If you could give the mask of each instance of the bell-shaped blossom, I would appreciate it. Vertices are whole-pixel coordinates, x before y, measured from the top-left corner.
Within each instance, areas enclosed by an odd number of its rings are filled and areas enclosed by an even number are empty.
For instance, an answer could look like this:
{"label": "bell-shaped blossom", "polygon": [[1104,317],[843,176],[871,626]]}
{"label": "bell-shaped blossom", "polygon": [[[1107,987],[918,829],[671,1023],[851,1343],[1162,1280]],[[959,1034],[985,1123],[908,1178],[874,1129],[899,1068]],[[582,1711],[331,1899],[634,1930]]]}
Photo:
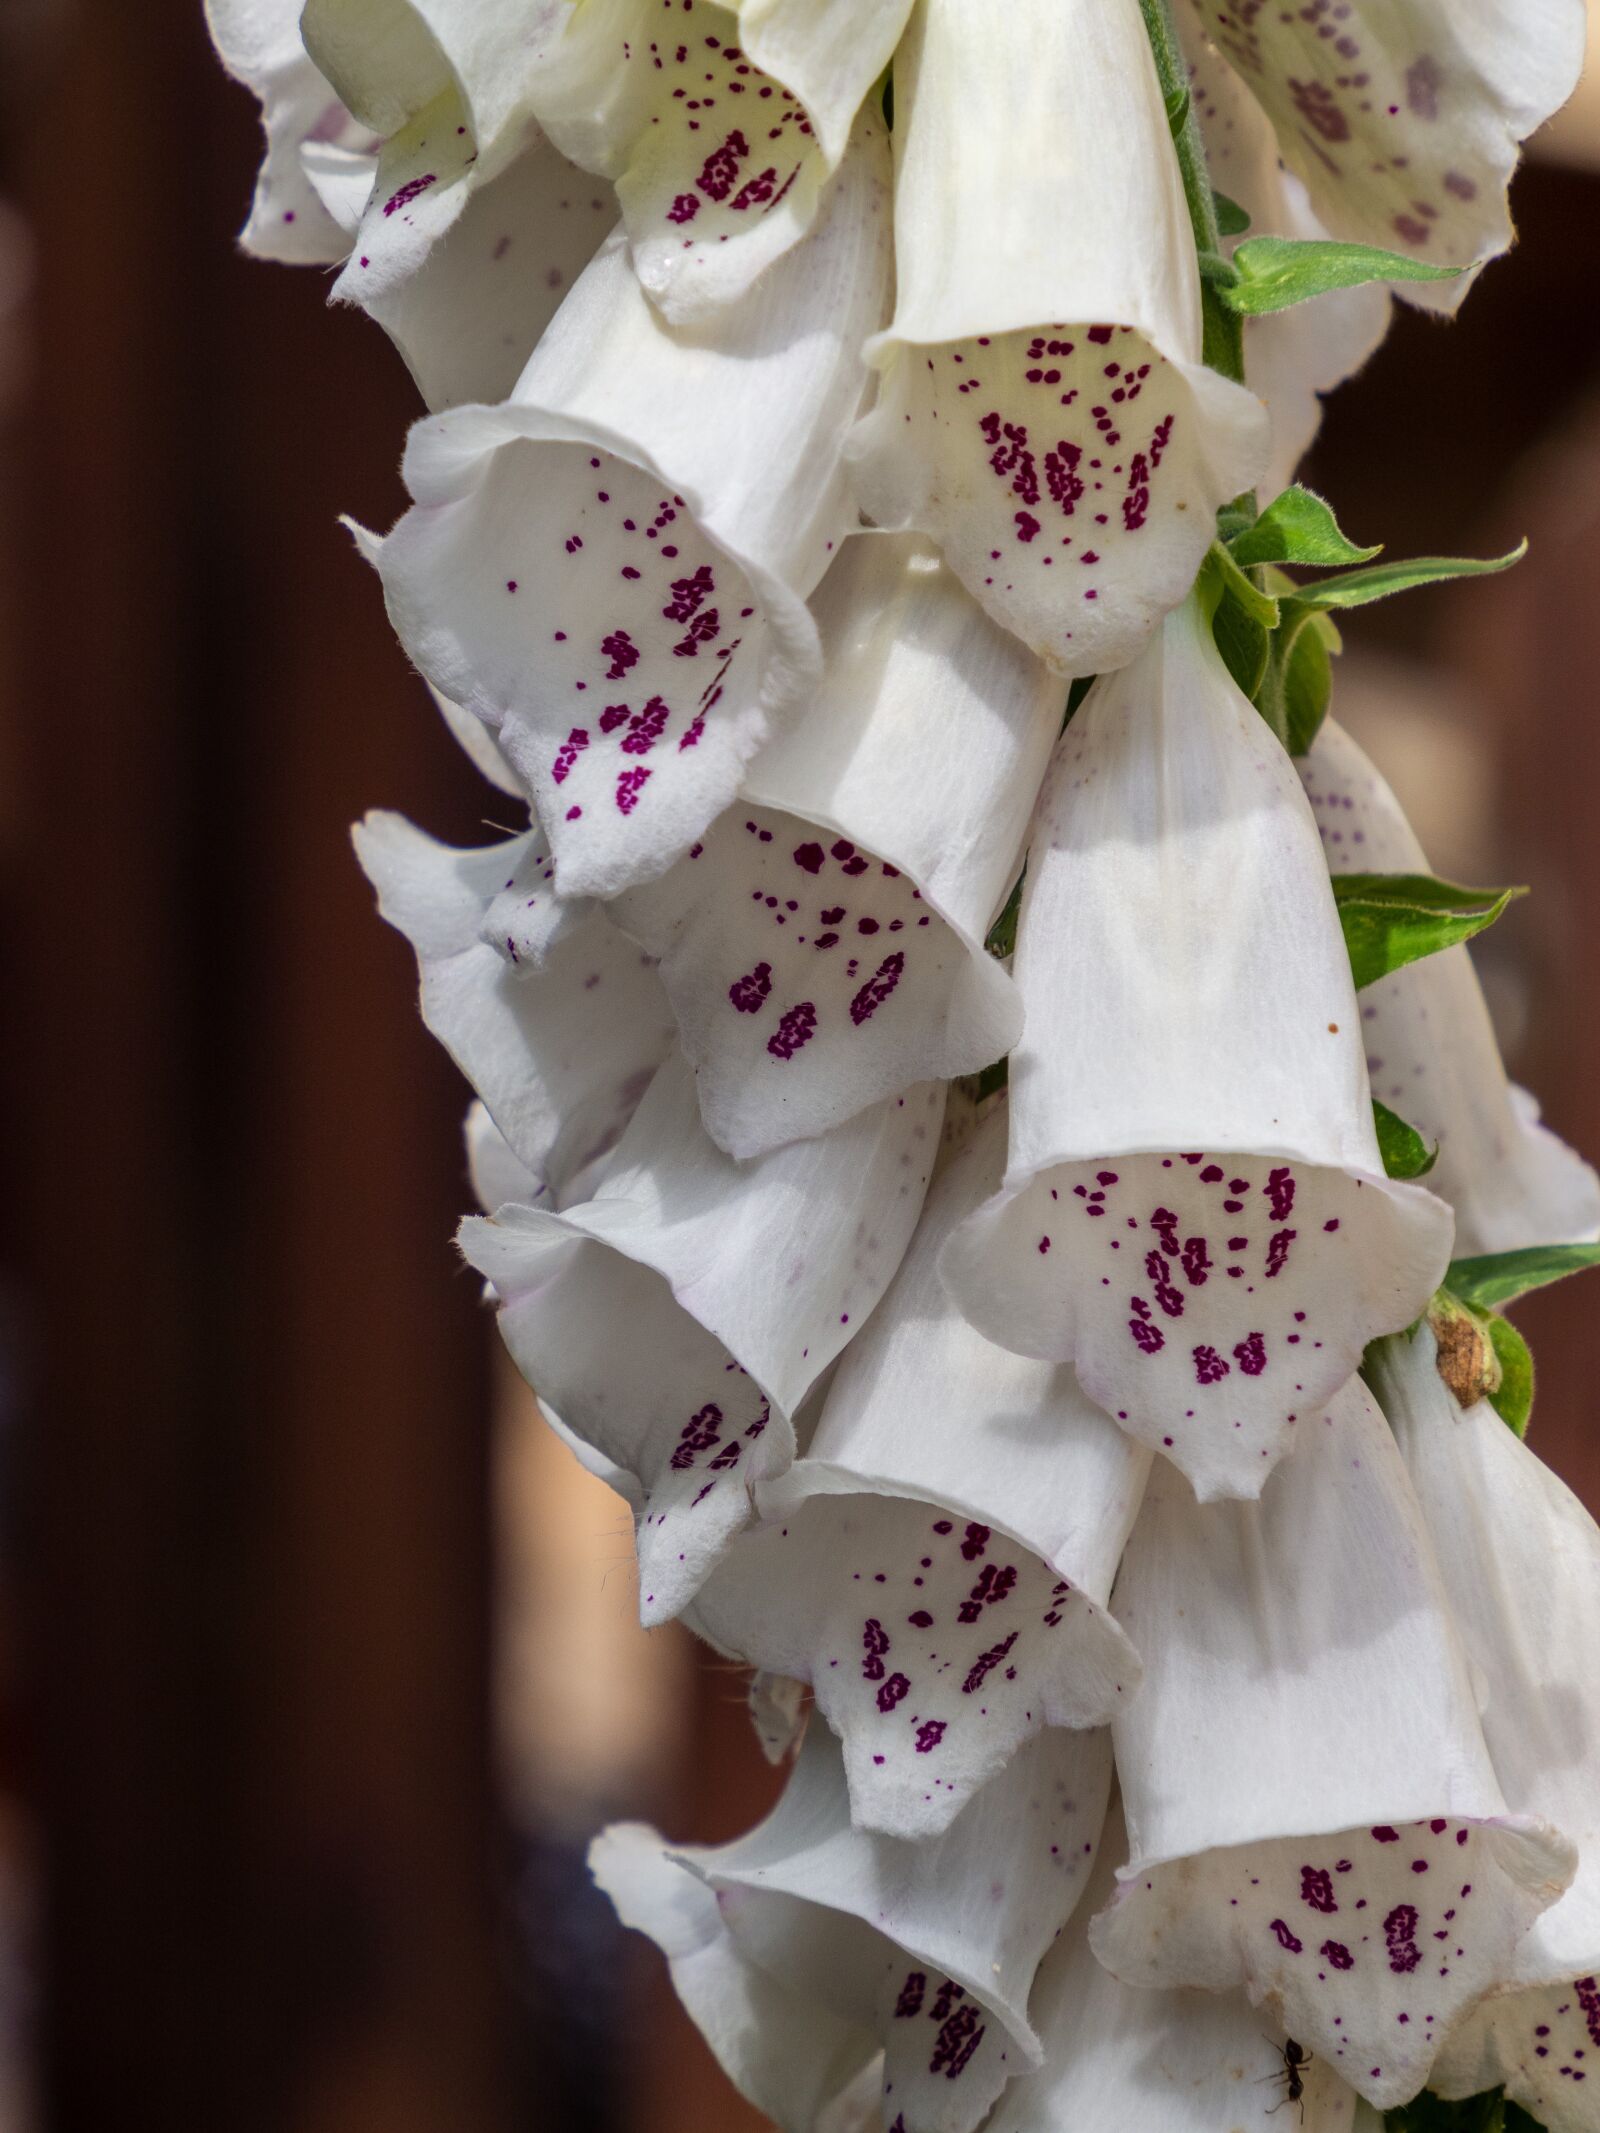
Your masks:
{"label": "bell-shaped blossom", "polygon": [[[1272,423],[1272,453],[1262,482],[1266,495],[1286,487],[1320,426],[1323,396],[1356,372],[1383,339],[1393,311],[1389,292],[1379,284],[1333,292],[1283,311],[1244,321],[1246,379],[1266,403]],[[1250,215],[1250,236],[1273,235],[1301,240],[1325,239],[1328,233],[1315,216],[1302,182],[1280,163],[1276,136],[1264,113],[1200,31],[1194,10],[1186,4],[1177,17],[1212,183]]]}
{"label": "bell-shaped blossom", "polygon": [[841,1361],[805,1456],[759,1495],[764,1524],[742,1538],[696,1599],[691,1623],[725,1654],[811,1683],[818,1709],[841,1739],[857,1824],[907,1838],[939,1833],[1041,1727],[1100,1727],[1138,1687],[1139,1661],[1106,1605],[1150,1459],[1081,1395],[1069,1366],[1034,1362],[995,1348],[949,1307],[937,1267],[944,1238],[998,1183],[1006,1139],[1003,1107],[988,1119],[937,1179],[896,1282]]}
{"label": "bell-shaped blossom", "polygon": [[394,813],[373,812],[354,833],[358,858],[378,894],[381,914],[410,940],[418,956],[423,1018],[484,1101],[516,1159],[558,1206],[586,1167],[616,1143],[673,1040],[670,1011],[652,963],[593,903],[561,901],[552,894],[549,850],[537,830],[491,847],[461,850],[442,845]]}
{"label": "bell-shaped blossom", "polygon": [[[1124,1986],[1097,1962],[1088,1944],[1088,1920],[1112,1900],[1128,1844],[1119,1800],[1113,1799],[1085,1899],[1040,1970],[1030,2008],[1044,2050],[1043,2065],[1010,2083],[985,2133],[1229,2133],[1271,2133],[1291,2095],[1284,2045],[1266,2035],[1243,1995]],[[1353,2133],[1357,2097],[1323,2060],[1298,2069],[1303,2087],[1296,2124],[1310,2133]]]}
{"label": "bell-shaped blossom", "polygon": [[1255,397],[1202,365],[1200,297],[1194,247],[1161,91],[1137,0],[920,0],[895,68],[897,306],[891,328],[868,350],[883,372],[879,402],[851,440],[861,501],[879,526],[920,528],[938,540],[953,568],[991,613],[1060,672],[1085,675],[1123,666],[1192,583],[1220,505],[1254,483],[1266,462],[1268,419]]}
{"label": "bell-shaped blossom", "polygon": [[1600,1617],[1600,1528],[1571,1492],[1482,1400],[1463,1412],[1438,1375],[1434,1337],[1425,1323],[1409,1341],[1384,1343],[1374,1364],[1374,1385],[1415,1485],[1464,1642],[1482,1683],[1483,1730],[1500,1784],[1512,1808],[1553,1821],[1579,1846],[1579,1872],[1566,1894],[1537,1920],[1518,1948],[1508,1993],[1489,1999],[1453,2033],[1432,2084],[1448,2095],[1467,2096],[1501,2084],[1552,2133],[1586,2133],[1600,2124],[1600,1718],[1600,1683],[1592,1658],[1594,1624]]}
{"label": "bell-shaped blossom", "polygon": [[[883,2121],[910,2133],[972,2133],[1011,2077],[1039,2063],[1040,2049],[1027,2008],[1039,1963],[1083,1897],[1091,1874],[1111,1778],[1107,1735],[1052,1732],[1030,1743],[942,1835],[914,1843],[853,1828],[840,1752],[825,1728],[812,1727],[778,1807],[756,1830],[726,1846],[670,1852],[651,1831],[629,1824],[603,1833],[591,1851],[591,1868],[626,1922],[649,1934],[667,1953],[679,1993],[735,2085],[783,2128],[811,2133],[820,2104],[839,2093],[881,2047]],[[698,1884],[699,1896],[685,1894],[668,1869]]]}
{"label": "bell-shaped blossom", "polygon": [[1473,1682],[1421,1512],[1393,1438],[1363,1384],[1354,1379],[1322,1417],[1308,1418],[1299,1445],[1254,1503],[1201,1507],[1172,1468],[1157,1461],[1114,1595],[1120,1618],[1145,1659],[1145,1683],[1113,1728],[1132,1851],[1115,1900],[1090,1929],[1098,1958],[1128,1984],[1245,1989],[1303,2044],[1381,2109],[1419,2091],[1451,2022],[1514,1973],[1518,1942],[1573,1877],[1574,1846],[1542,1819],[1509,1813],[1480,1729]]}
{"label": "bell-shaped blossom", "polygon": [[898,1267],[919,1215],[938,1143],[942,1089],[925,1084],[871,1109],[833,1133],[740,1165],[717,1150],[700,1127],[690,1069],[675,1056],[656,1075],[589,1201],[559,1213],[511,1206],[462,1226],[462,1251],[498,1294],[501,1332],[522,1373],[577,1434],[638,1481],[641,1618],[649,1625],[677,1614],[751,1515],[750,1488],[791,1463],[796,1409],[877,1303]]}
{"label": "bell-shaped blossom", "polygon": [[844,156],[857,114],[893,54],[912,0],[683,0],[668,13],[659,0],[581,0],[541,76],[537,104],[540,120],[566,155],[615,182],[636,272],[663,316],[676,325],[703,323],[720,307],[736,299],[805,235]]}
{"label": "bell-shaped blossom", "polygon": [[1443,1276],[1452,1240],[1449,1210],[1423,1188],[1386,1179],[1376,1142],[1350,967],[1309,807],[1288,757],[1230,678],[1194,604],[1175,612],[1137,663],[1092,689],[1061,740],[1045,788],[1030,853],[1015,968],[1027,1015],[1023,1038],[1011,1061],[1011,1156],[1004,1191],[951,1238],[944,1260],[961,1307],[990,1338],[1025,1355],[1074,1361],[1083,1390],[1146,1444],[1169,1454],[1203,1498],[1256,1495],[1275,1461],[1357,1368],[1367,1341],[1415,1320]]}
{"label": "bell-shaped blossom", "polygon": [[[1470,266],[1505,250],[1513,239],[1506,194],[1521,142],[1572,93],[1586,47],[1584,0],[1393,0],[1314,0],[1297,7],[1238,4],[1238,0],[1188,0],[1206,32],[1252,91],[1273,123],[1284,158],[1304,183],[1319,221],[1336,237],[1402,251],[1432,264]],[[1432,308],[1454,309],[1466,283],[1399,284],[1407,298]]]}
{"label": "bell-shaped blossom", "polygon": [[984,936],[1017,873],[1023,840],[1061,715],[1061,686],[1037,660],[989,619],[927,545],[909,537],[853,538],[815,598],[826,663],[820,695],[796,724],[754,761],[741,798],[665,876],[616,899],[615,918],[659,959],[713,1139],[740,1157],[825,1129],[915,1080],[976,1072],[1009,1050],[1021,1032],[1022,1007],[1011,979],[984,947]]}
{"label": "bell-shaped blossom", "polygon": [[[1362,1028],[1373,1092],[1440,1149],[1428,1183],[1455,1208],[1458,1254],[1488,1253],[1600,1237],[1600,1182],[1593,1169],[1539,1122],[1533,1098],[1508,1084],[1491,1023],[1467,947],[1463,944],[1404,967],[1364,989],[1361,995]],[[1427,859],[1392,790],[1353,739],[1330,718],[1298,767],[1317,818],[1331,872],[1428,873]]]}
{"label": "bell-shaped blossom", "polygon": [[866,379],[858,350],[885,304],[888,226],[882,134],[865,121],[810,233],[740,304],[720,313],[715,332],[693,337],[666,327],[638,288],[620,232],[604,246],[557,315],[507,403],[426,418],[412,431],[404,469],[416,503],[376,551],[392,618],[413,660],[446,696],[485,720],[534,800],[551,844],[562,894],[608,894],[662,872],[735,796],[748,760],[815,684],[821,664],[817,633],[805,602],[853,521],[839,453]]}
{"label": "bell-shaped blossom", "polygon": [[327,143],[356,156],[374,156],[377,144],[370,130],[353,119],[305,49],[299,28],[303,0],[205,0],[206,21],[215,47],[226,69],[253,92],[261,105],[265,149],[249,217],[239,240],[255,256],[292,264],[332,264],[345,257],[349,238],[321,201],[304,168],[303,151],[308,143]]}
{"label": "bell-shaped blossom", "polygon": [[[389,333],[432,412],[473,401],[495,402],[509,394],[545,328],[616,221],[612,189],[565,160],[547,139],[532,131],[520,153],[490,179],[453,198],[459,208],[436,230],[422,213],[422,195],[406,195],[408,181],[370,155],[331,143],[311,142],[302,151],[303,166],[327,212],[347,232],[345,269],[333,287],[333,298],[359,304]],[[414,147],[423,164],[430,160],[427,134]]]}

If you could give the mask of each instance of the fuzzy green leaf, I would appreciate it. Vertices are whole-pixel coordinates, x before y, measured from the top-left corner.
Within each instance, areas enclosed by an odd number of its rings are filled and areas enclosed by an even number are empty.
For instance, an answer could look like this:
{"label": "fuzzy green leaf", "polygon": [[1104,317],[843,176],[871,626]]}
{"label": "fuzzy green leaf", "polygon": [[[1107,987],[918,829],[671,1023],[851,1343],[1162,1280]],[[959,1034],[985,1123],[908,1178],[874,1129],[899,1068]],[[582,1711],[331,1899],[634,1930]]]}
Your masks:
{"label": "fuzzy green leaf", "polygon": [[1241,566],[1229,549],[1216,541],[1208,553],[1207,565],[1217,576],[1225,593],[1231,595],[1245,612],[1264,629],[1270,631],[1279,625],[1279,603],[1273,595],[1262,590]]}
{"label": "fuzzy green leaf", "polygon": [[1225,238],[1242,236],[1250,228],[1251,218],[1248,212],[1238,203],[1222,192],[1212,189],[1219,232]]}
{"label": "fuzzy green leaf", "polygon": [[1499,918],[1511,900],[1527,892],[1522,888],[1473,889],[1424,875],[1349,874],[1334,877],[1332,886],[1358,991],[1396,969],[1474,937]]}
{"label": "fuzzy green leaf", "polygon": [[1331,651],[1337,647],[1336,634],[1318,627],[1322,617],[1311,617],[1306,625],[1292,630],[1284,640],[1288,649],[1282,663],[1281,684],[1286,745],[1291,755],[1304,756],[1315,742],[1328,709],[1332,691]]}
{"label": "fuzzy green leaf", "polygon": [[1447,1284],[1463,1301],[1479,1309],[1499,1309],[1526,1294],[1575,1273],[1600,1265],[1600,1244],[1576,1243],[1533,1247],[1509,1252],[1461,1259],[1452,1263]]}
{"label": "fuzzy green leaf", "polygon": [[1535,1372],[1532,1354],[1525,1339],[1510,1321],[1492,1313],[1487,1320],[1489,1334],[1502,1370],[1502,1381],[1499,1389],[1489,1395],[1490,1403],[1503,1421],[1522,1439],[1527,1435],[1535,1389]]}
{"label": "fuzzy green leaf", "polygon": [[1335,240],[1301,240],[1265,236],[1245,239],[1232,255],[1237,279],[1221,291],[1222,301],[1239,316],[1257,316],[1273,313],[1331,292],[1374,282],[1435,282],[1454,278],[1464,270],[1454,266],[1433,266],[1381,248]]}
{"label": "fuzzy green leaf", "polygon": [[1420,1132],[1378,1100],[1372,1099],[1372,1107],[1379,1146],[1386,1174],[1393,1179],[1408,1181],[1425,1176],[1433,1169],[1439,1153],[1438,1144],[1430,1146]]}
{"label": "fuzzy green leaf", "polygon": [[1229,545],[1234,560],[1243,567],[1270,564],[1331,568],[1367,562],[1380,553],[1380,546],[1356,546],[1341,532],[1331,507],[1317,494],[1297,484],[1282,491],[1245,530],[1236,535]]}
{"label": "fuzzy green leaf", "polygon": [[1232,678],[1245,696],[1255,703],[1266,676],[1272,641],[1271,633],[1229,592],[1224,594],[1213,618],[1213,637]]}
{"label": "fuzzy green leaf", "polygon": [[1512,552],[1495,559],[1425,557],[1380,564],[1296,587],[1295,598],[1302,604],[1318,610],[1361,606],[1419,586],[1469,577],[1496,574],[1513,566],[1525,557],[1528,545],[1525,538]]}

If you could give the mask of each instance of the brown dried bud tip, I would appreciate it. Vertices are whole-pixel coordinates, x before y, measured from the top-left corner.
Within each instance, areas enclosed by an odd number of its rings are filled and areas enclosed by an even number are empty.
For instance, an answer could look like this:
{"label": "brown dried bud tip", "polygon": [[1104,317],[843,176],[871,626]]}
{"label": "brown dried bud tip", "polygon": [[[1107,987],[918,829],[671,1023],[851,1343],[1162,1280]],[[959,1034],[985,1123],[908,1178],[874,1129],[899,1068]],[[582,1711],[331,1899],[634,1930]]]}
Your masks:
{"label": "brown dried bud tip", "polygon": [[1484,1320],[1443,1289],[1438,1291],[1429,1306],[1428,1321],[1437,1342],[1437,1371],[1461,1407],[1468,1408],[1500,1389],[1503,1371]]}

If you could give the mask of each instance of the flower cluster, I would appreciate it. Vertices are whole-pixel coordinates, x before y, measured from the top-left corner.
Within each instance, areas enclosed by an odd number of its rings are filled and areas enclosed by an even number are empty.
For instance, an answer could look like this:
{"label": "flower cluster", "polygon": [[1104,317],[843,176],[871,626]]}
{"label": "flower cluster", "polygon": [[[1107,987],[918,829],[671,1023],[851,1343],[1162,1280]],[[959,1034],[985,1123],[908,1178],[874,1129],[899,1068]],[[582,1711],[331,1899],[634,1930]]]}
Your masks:
{"label": "flower cluster", "polygon": [[1262,2126],[1286,2103],[1326,2133],[1410,2102],[1500,2088],[1557,2133],[1600,2129],[1600,1693],[1587,1648],[1600,1599],[1600,1533],[1525,1445],[1526,1354],[1497,1305],[1596,1254],[1600,1183],[1507,1083],[1463,941],[1505,902],[1435,881],[1391,792],[1326,711],[1332,612],[1444,570],[1427,564],[1289,577],[1366,560],[1292,474],[1330,389],[1382,336],[1390,289],[1445,310],[1509,238],[1505,191],[1521,140],[1572,86],[1582,48],[1582,0],[1177,0],[912,0],[208,0],[218,48],[263,100],[268,148],[245,242],[268,257],[322,262],[395,339],[427,405],[404,455],[412,506],[385,537],[357,530],[402,642],[473,761],[530,823],[502,844],[456,851],[381,813],[355,833],[384,915],[416,948],[425,1018],[477,1091],[467,1138],[480,1204],[460,1240],[553,1427],[633,1508],[644,1622],[681,1618],[751,1674],[756,1730],[792,1771],[776,1811],[735,1844],[686,1851],[635,1825],[596,1841],[595,1877],[665,1953],[681,1996],[736,2085],[789,2133],[881,2123],[895,2133],[1208,2133]]}

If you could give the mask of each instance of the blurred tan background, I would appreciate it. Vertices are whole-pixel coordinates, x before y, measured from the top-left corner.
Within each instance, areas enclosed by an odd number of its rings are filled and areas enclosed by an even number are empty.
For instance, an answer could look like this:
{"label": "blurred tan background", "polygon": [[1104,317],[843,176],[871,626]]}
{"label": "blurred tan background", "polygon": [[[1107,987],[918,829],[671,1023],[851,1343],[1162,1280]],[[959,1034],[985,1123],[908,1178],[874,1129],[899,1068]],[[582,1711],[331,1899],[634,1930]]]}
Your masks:
{"label": "blurred tan background", "polygon": [[[582,1845],[601,1818],[643,1813],[686,1840],[731,1835],[772,1792],[742,1712],[742,1683],[675,1632],[637,1630],[627,1515],[547,1437],[505,1369],[449,1239],[468,1196],[458,1132],[465,1093],[415,1017],[409,952],[374,916],[345,829],[369,805],[398,806],[457,842],[486,839],[494,805],[440,728],[335,517],[390,522],[412,389],[376,328],[325,308],[322,276],[244,262],[231,249],[257,157],[254,107],[212,62],[195,0],[0,0],[0,1095],[9,1131],[0,1158],[0,2133],[513,2133],[728,2133],[751,2124],[671,2005],[658,1967],[586,1889]],[[1501,550],[1528,530],[1535,559],[1510,577],[1395,602],[1353,618],[1335,704],[1402,790],[1440,872],[1533,884],[1480,956],[1511,1062],[1563,1134],[1600,1153],[1600,838],[1600,85],[1549,132],[1517,190],[1524,239],[1447,329],[1406,313],[1370,371],[1338,400],[1310,470],[1353,536],[1404,552]],[[1569,1285],[1521,1313],[1540,1365],[1537,1446],[1597,1506],[1600,1456],[1588,1335],[1600,1294]]]}

